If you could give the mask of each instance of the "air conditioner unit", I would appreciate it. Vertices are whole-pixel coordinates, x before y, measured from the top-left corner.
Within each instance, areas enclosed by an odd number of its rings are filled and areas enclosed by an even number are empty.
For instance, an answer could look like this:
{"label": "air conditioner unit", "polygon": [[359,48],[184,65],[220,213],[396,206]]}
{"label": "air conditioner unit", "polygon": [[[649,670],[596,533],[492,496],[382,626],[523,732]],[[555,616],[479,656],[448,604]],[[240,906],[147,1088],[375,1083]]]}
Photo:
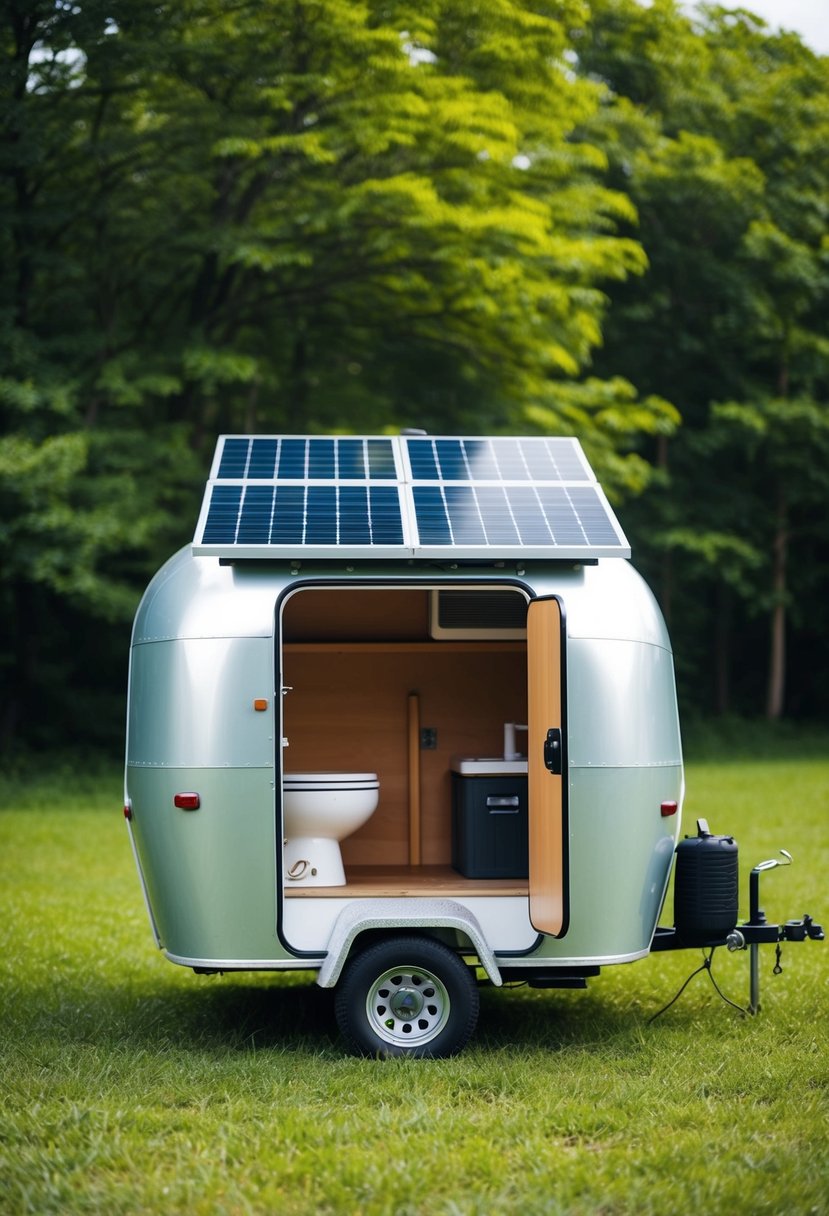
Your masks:
{"label": "air conditioner unit", "polygon": [[430,637],[437,639],[480,640],[526,639],[527,598],[517,590],[484,588],[458,590],[432,590],[430,600]]}

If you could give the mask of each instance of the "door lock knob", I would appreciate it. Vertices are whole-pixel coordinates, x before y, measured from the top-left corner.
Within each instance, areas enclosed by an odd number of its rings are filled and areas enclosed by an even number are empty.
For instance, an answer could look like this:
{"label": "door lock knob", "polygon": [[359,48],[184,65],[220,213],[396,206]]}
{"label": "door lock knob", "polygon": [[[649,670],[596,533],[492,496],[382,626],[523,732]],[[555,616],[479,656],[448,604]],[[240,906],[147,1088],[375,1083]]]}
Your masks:
{"label": "door lock knob", "polygon": [[557,728],[552,728],[547,730],[547,734],[544,744],[544,765],[553,775],[562,775],[562,739],[561,730]]}

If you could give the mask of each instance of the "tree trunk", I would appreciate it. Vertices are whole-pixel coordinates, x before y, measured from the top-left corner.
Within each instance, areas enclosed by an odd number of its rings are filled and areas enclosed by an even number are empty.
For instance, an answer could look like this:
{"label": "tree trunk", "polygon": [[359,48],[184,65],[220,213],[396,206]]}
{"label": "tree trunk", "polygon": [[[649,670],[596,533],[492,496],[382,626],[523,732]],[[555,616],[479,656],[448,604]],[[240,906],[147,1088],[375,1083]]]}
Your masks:
{"label": "tree trunk", "polygon": [[788,527],[787,507],[783,490],[779,487],[777,496],[775,530],[772,548],[772,602],[769,671],[766,708],[766,719],[777,720],[782,716],[785,690],[786,660],[786,593],[787,587]]}
{"label": "tree trunk", "polygon": [[661,565],[661,575],[659,587],[659,596],[660,606],[668,628],[672,627],[673,619],[672,615],[674,583],[673,572],[673,554],[668,550],[664,555]]}
{"label": "tree trunk", "polygon": [[[661,564],[661,574],[659,588],[659,596],[660,604],[666,623],[670,629],[672,622],[672,616],[674,581],[673,557],[671,551],[666,551]],[[668,437],[660,434],[657,438],[656,451],[656,466],[663,472],[667,474],[669,468]]]}
{"label": "tree trunk", "polygon": [[288,389],[290,396],[286,404],[286,414],[289,430],[298,434],[306,430],[306,423],[309,381],[308,360],[308,348],[303,325],[300,326],[294,340],[289,384]]}
{"label": "tree trunk", "polygon": [[0,754],[7,754],[11,752],[19,736],[25,733],[25,716],[31,697],[36,662],[35,641],[37,635],[34,596],[30,585],[21,580],[16,580],[12,587],[14,628],[9,639],[14,659],[11,675],[10,686],[3,698],[0,710]]}
{"label": "tree trunk", "polygon": [[728,713],[730,705],[730,647],[731,625],[731,598],[728,586],[720,582],[717,587],[715,617],[715,710],[718,715],[724,715]]}
{"label": "tree trunk", "polygon": [[244,424],[243,429],[246,434],[256,434],[258,429],[257,422],[257,408],[258,404],[260,383],[258,379],[254,379],[251,384],[246,404]]}

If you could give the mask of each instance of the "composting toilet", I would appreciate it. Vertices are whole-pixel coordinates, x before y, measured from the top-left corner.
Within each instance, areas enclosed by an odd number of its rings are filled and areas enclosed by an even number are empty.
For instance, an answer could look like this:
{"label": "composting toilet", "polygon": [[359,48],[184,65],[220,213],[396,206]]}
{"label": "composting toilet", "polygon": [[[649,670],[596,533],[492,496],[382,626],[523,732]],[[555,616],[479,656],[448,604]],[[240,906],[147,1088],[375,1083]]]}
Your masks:
{"label": "composting toilet", "polygon": [[339,842],[362,826],[376,809],[379,798],[379,781],[376,773],[305,772],[283,774],[283,800],[284,872],[286,884],[309,886],[340,886],[346,883]]}

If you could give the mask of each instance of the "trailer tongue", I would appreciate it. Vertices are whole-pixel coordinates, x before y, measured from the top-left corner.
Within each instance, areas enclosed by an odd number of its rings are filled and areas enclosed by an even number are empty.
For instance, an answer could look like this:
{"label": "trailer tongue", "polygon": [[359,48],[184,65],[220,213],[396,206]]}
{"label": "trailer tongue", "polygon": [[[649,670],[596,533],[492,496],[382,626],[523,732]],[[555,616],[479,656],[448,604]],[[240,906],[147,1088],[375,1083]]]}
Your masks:
{"label": "trailer tongue", "polygon": [[748,1012],[753,1015],[760,1012],[759,947],[764,944],[776,944],[775,974],[780,974],[782,943],[808,940],[823,941],[824,930],[809,914],[778,924],[769,922],[760,906],[760,877],[762,873],[793,862],[792,855],[785,849],[779,850],[783,860],[775,858],[761,862],[752,869],[749,880],[750,908],[748,920],[737,925],[738,847],[733,837],[713,836],[705,819],[699,819],[697,837],[687,837],[676,848],[673,928],[657,928],[652,945],[653,952],[684,949],[696,946],[714,948],[724,945],[732,952],[748,949],[750,962],[750,986]]}

